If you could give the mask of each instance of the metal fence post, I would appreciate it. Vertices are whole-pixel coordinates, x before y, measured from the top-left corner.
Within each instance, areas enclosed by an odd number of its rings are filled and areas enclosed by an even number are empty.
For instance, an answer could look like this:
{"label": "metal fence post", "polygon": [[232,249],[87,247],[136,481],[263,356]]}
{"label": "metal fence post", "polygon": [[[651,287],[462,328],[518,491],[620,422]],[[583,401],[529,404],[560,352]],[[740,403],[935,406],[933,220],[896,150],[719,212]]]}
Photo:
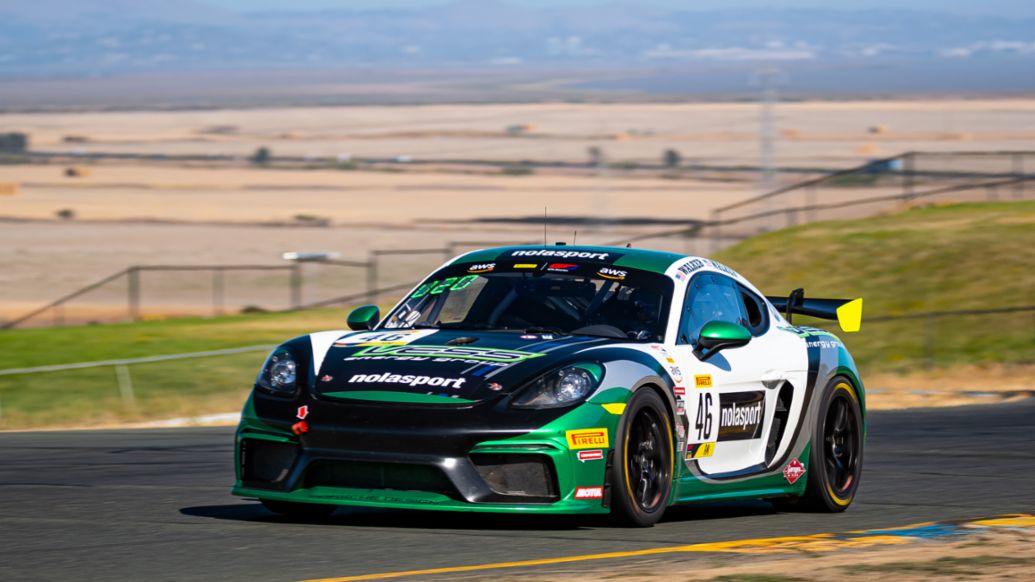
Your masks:
{"label": "metal fence post", "polygon": [[291,308],[296,309],[300,307],[302,303],[302,281],[301,264],[296,262],[291,265],[290,272],[290,280]]}
{"label": "metal fence post", "polygon": [[377,268],[378,254],[373,250],[369,253],[367,265],[367,302],[370,304],[376,304],[376,295],[378,271]]}
{"label": "metal fence post", "polygon": [[124,404],[128,406],[133,406],[135,399],[130,373],[126,365],[121,364],[115,366],[115,373],[121,398]]}
{"label": "metal fence post", "polygon": [[131,321],[138,321],[140,317],[140,267],[134,266],[127,269],[127,284],[128,306],[128,314]]}
{"label": "metal fence post", "polygon": [[914,194],[914,180],[915,162],[914,158],[915,154],[912,152],[902,155],[903,165],[903,197],[906,201],[911,200]]}
{"label": "metal fence post", "polygon": [[1025,180],[1021,179],[1024,175],[1023,153],[1015,153],[1012,155],[1013,167],[1013,171],[1018,179],[1014,184],[1014,199],[1024,199]]}
{"label": "metal fence post", "polygon": [[720,228],[719,224],[721,220],[721,213],[718,211],[712,211],[711,216],[712,226],[711,249],[711,253],[714,254],[719,251],[720,241]]}
{"label": "metal fence post", "polygon": [[213,315],[220,315],[223,313],[225,296],[224,285],[224,273],[223,269],[217,268],[213,270]]}

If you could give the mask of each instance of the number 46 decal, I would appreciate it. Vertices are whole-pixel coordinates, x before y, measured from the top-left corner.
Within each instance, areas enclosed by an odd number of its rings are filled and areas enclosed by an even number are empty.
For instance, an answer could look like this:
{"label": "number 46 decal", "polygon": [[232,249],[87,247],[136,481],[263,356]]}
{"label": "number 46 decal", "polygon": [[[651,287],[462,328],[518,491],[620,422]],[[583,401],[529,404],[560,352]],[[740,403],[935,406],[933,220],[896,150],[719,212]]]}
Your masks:
{"label": "number 46 decal", "polygon": [[712,408],[713,396],[709,391],[708,393],[699,394],[695,427],[697,434],[696,441],[708,441],[715,440],[712,438],[713,420]]}
{"label": "number 46 decal", "polygon": [[696,397],[696,412],[694,416],[694,423],[689,436],[686,453],[686,460],[697,459],[712,456],[714,453],[718,430],[718,423],[717,416],[719,412],[719,403],[717,394],[711,390],[701,390],[695,391]]}

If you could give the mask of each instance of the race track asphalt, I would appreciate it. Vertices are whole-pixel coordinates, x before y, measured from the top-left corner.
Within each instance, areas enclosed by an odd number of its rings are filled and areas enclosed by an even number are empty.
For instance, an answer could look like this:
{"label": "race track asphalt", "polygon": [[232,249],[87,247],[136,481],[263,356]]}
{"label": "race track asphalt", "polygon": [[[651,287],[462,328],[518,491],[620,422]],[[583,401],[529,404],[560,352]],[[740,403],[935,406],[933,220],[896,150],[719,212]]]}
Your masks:
{"label": "race track asphalt", "polygon": [[[879,413],[872,413],[864,476],[857,500],[847,513],[836,515],[777,513],[764,501],[672,509],[664,522],[650,529],[623,529],[595,519],[341,509],[332,519],[318,523],[293,523],[267,513],[258,503],[236,499],[228,494],[232,479],[232,428],[2,433],[0,439],[0,580],[293,580],[641,549],[692,543],[888,527],[930,520],[962,519],[1035,509],[1035,399],[1013,404]],[[584,563],[586,568],[608,568],[605,562]]]}

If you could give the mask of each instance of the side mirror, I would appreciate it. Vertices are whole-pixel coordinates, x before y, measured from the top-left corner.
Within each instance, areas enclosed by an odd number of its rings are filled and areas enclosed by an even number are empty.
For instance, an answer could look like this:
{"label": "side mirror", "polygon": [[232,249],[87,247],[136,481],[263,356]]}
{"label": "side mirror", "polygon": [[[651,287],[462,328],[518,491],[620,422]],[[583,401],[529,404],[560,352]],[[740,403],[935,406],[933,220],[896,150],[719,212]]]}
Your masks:
{"label": "side mirror", "polygon": [[734,323],[722,321],[710,321],[703,326],[693,354],[703,361],[708,359],[723,349],[737,348],[746,345],[752,338],[751,333],[744,327]]}
{"label": "side mirror", "polygon": [[380,319],[380,314],[378,306],[374,305],[364,305],[353,310],[347,317],[347,324],[350,329],[358,331],[363,330],[369,330],[376,326]]}

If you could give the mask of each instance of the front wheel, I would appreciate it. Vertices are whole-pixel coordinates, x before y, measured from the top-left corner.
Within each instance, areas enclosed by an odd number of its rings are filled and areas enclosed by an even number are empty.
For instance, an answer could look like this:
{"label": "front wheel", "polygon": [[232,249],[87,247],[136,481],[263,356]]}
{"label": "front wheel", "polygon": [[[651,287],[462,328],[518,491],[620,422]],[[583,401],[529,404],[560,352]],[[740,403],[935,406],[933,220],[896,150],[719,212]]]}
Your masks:
{"label": "front wheel", "polygon": [[661,397],[651,389],[645,388],[636,392],[628,404],[615,440],[615,459],[611,471],[613,516],[622,524],[648,528],[660,520],[668,503],[672,485],[674,450],[672,425]]}
{"label": "front wheel", "polygon": [[265,508],[272,512],[294,519],[309,520],[322,518],[331,515],[338,507],[334,505],[302,503],[262,499],[260,501]]}
{"label": "front wheel", "polygon": [[827,386],[818,408],[809,458],[806,491],[800,499],[776,502],[779,509],[800,509],[824,512],[844,512],[852,502],[860,481],[863,461],[864,434],[861,408],[857,391],[845,378],[835,377]]}

